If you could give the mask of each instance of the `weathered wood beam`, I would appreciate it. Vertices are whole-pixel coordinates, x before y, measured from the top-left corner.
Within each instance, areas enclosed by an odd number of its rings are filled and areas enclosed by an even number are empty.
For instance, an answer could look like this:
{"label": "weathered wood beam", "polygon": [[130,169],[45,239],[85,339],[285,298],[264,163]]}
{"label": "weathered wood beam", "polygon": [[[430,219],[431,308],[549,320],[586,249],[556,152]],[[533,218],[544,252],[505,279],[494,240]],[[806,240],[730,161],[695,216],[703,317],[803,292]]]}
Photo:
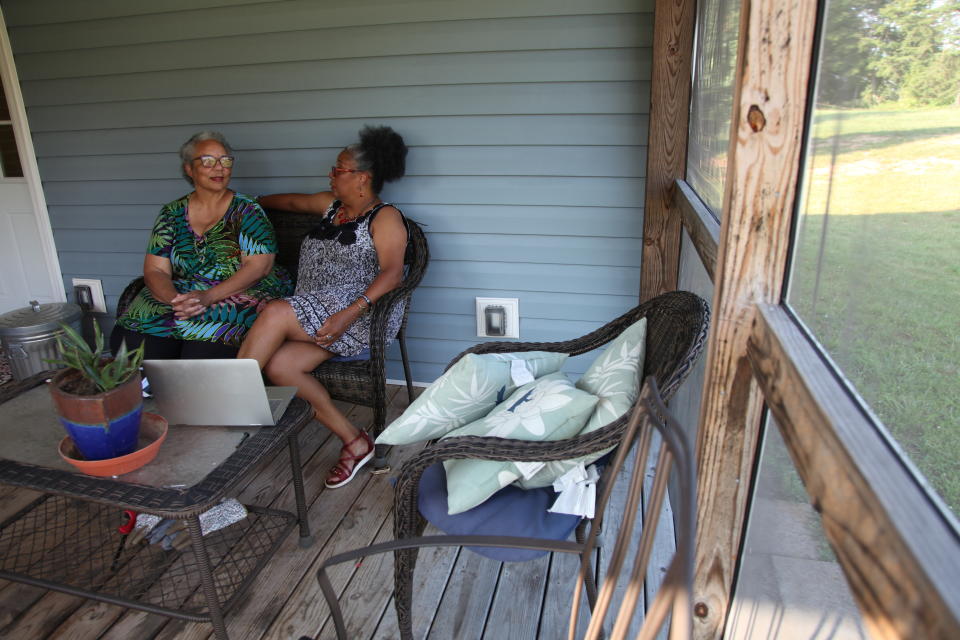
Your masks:
{"label": "weathered wood beam", "polygon": [[956,588],[960,567],[960,541],[946,519],[933,507],[923,488],[822,358],[786,310],[778,306],[761,305],[756,316],[747,351],[753,371],[815,509],[821,514],[823,527],[862,612],[862,619],[872,637],[905,640],[916,638],[960,638],[960,593]]}
{"label": "weathered wood beam", "polygon": [[676,202],[681,215],[683,226],[687,231],[705,269],[711,280],[715,280],[716,265],[720,232],[720,225],[709,209],[696,194],[692,187],[685,180],[677,180],[675,185],[676,191]]}
{"label": "weathered wood beam", "polygon": [[674,180],[685,177],[692,51],[695,20],[695,2],[691,0],[656,0],[654,17],[653,66],[651,82],[651,100],[641,273],[640,300],[645,301],[678,287],[681,222],[674,203]]}
{"label": "weathered wood beam", "polygon": [[802,137],[817,9],[816,0],[743,0],[730,143],[713,306],[713,323],[708,347],[707,368],[698,435],[698,536],[694,591],[695,637],[718,638],[722,635],[742,533],[763,400],[747,359],[747,345],[757,304],[779,301],[789,243],[790,224],[801,160]]}

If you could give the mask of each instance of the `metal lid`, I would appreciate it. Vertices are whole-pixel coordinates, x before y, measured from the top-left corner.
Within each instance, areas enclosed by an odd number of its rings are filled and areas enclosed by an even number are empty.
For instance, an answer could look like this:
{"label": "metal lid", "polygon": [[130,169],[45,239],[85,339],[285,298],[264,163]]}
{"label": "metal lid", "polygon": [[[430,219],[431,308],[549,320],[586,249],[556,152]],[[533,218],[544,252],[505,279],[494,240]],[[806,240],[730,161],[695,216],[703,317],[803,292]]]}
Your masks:
{"label": "metal lid", "polygon": [[36,301],[31,301],[29,306],[8,312],[0,316],[0,336],[9,337],[29,337],[36,334],[59,329],[61,323],[69,324],[77,320],[81,315],[81,309],[78,305],[67,302],[48,303],[40,304]]}

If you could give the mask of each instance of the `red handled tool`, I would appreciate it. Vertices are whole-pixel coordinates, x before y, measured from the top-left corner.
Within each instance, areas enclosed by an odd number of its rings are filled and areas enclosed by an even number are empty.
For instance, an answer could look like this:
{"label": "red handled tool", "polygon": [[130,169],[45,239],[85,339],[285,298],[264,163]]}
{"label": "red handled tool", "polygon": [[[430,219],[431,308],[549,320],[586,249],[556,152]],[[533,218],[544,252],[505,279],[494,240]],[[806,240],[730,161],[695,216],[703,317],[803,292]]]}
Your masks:
{"label": "red handled tool", "polygon": [[124,515],[127,519],[125,523],[118,527],[118,530],[121,535],[121,539],[112,561],[111,568],[111,572],[117,569],[118,562],[128,536],[135,529],[137,518],[137,512],[130,510],[124,510]]}

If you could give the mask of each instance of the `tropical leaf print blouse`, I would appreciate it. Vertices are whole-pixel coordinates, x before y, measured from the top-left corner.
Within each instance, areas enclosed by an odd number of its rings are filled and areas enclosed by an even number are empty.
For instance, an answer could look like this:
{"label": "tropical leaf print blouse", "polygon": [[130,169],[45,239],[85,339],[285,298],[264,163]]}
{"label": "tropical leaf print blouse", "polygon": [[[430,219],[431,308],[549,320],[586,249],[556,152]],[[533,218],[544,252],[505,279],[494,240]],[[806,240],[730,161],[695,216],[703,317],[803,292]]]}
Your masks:
{"label": "tropical leaf print blouse", "polygon": [[[231,276],[240,268],[242,255],[276,254],[277,246],[273,228],[260,206],[248,196],[235,194],[223,218],[203,235],[195,234],[189,224],[187,195],[164,206],[156,220],[147,247],[147,253],[169,259],[173,270],[172,283],[179,293],[208,289]],[[289,295],[292,291],[292,280],[282,267],[274,266],[272,272],[246,290],[210,306],[203,314],[184,320],[175,320],[171,306],[156,300],[147,287],[143,288],[117,322],[122,327],[142,334],[186,340],[207,341],[239,346],[261,308],[271,299]]]}

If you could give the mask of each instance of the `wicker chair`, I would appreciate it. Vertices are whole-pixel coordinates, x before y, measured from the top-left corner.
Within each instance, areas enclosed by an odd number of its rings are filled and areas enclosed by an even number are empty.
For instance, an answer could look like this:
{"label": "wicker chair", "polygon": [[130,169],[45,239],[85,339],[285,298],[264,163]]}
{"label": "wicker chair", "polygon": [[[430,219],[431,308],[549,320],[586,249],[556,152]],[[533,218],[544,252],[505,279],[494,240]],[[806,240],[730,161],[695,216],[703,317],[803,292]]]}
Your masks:
{"label": "wicker chair", "polygon": [[[621,461],[634,440],[634,434],[628,427],[631,413],[635,424],[642,420],[658,429],[672,431],[663,439],[680,462],[677,466],[682,474],[692,473],[688,445],[685,453],[673,432],[683,433],[671,419],[652,419],[667,415],[661,403],[651,414],[650,406],[670,399],[691,370],[704,346],[709,323],[709,308],[702,299],[688,292],[669,292],[642,304],[590,334],[568,342],[552,343],[519,343],[497,342],[482,343],[460,354],[451,364],[467,353],[515,352],[541,350],[579,354],[593,350],[611,341],[626,328],[643,317],[647,318],[646,354],[643,375],[650,378],[630,413],[591,433],[560,441],[532,442],[473,436],[444,439],[434,442],[403,465],[395,490],[394,541],[371,546],[330,558],[322,566],[318,575],[341,639],[347,638],[336,597],[326,577],[325,567],[373,553],[393,550],[395,554],[395,574],[394,595],[401,636],[405,640],[412,638],[411,617],[413,575],[419,546],[447,545],[553,550],[580,554],[591,610],[597,599],[596,585],[592,581],[586,535],[588,520],[581,520],[575,532],[577,542],[532,538],[454,535],[419,537],[426,523],[418,508],[418,496],[421,478],[427,468],[444,460],[465,458],[532,462],[569,459],[619,446],[614,464],[607,467],[599,486],[601,496],[608,495],[611,482],[616,476],[616,461]],[[671,570],[669,591],[675,595],[681,607],[689,607],[689,597],[684,601],[679,585],[689,584],[691,567],[693,507],[689,495],[683,501],[678,525],[692,536],[680,541],[677,567]],[[590,536],[595,539],[605,503],[600,502]],[[694,482],[688,478],[680,483],[692,488]]]}
{"label": "wicker chair", "polygon": [[[374,411],[374,438],[384,429],[386,417],[386,383],[385,366],[387,343],[393,336],[386,336],[387,322],[394,305],[405,304],[403,319],[396,337],[400,348],[409,401],[413,402],[413,386],[405,339],[405,335],[412,293],[422,280],[429,261],[429,248],[424,234],[418,223],[406,218],[409,236],[405,257],[406,273],[400,286],[377,300],[371,309],[370,358],[365,360],[342,361],[335,359],[323,363],[313,373],[334,399],[371,407]],[[317,216],[269,210],[267,213],[275,229],[278,244],[277,263],[285,267],[296,277],[301,243],[306,233],[317,224]],[[117,307],[119,317],[144,285],[143,277],[133,279],[120,296]],[[383,466],[383,450],[379,446],[374,465]]]}

